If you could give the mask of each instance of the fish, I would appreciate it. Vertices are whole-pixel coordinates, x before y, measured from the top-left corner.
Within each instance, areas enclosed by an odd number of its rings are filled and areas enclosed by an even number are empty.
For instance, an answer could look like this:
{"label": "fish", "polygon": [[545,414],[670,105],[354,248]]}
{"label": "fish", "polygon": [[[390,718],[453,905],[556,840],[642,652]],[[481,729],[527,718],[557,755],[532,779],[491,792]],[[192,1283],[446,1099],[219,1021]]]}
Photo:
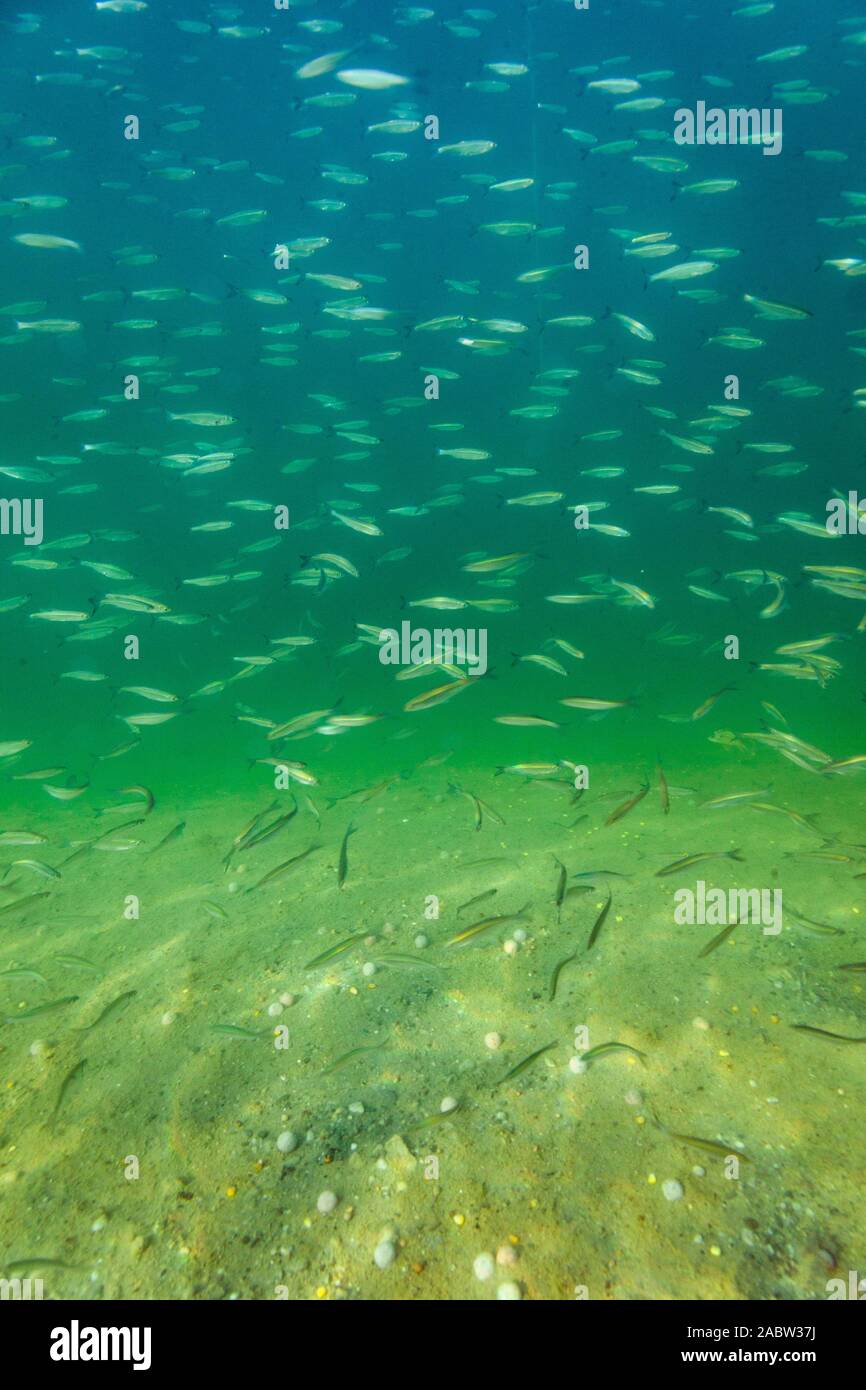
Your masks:
{"label": "fish", "polygon": [[548,996],[550,1002],[554,1001],[560,975],[563,969],[577,958],[577,951],[560,960],[555,966],[551,975]]}
{"label": "fish", "polygon": [[7,1024],[30,1020],[69,1006],[78,1000],[79,995],[67,995],[51,1001],[22,1010],[14,1014],[5,1014],[3,1021]]}
{"label": "fish", "polygon": [[732,1156],[745,1163],[750,1163],[751,1159],[742,1151],[721,1142],[675,1132],[665,1127],[654,1113],[652,1122],[669,1138],[688,1147],[694,1148],[717,1155],[726,1159]]}
{"label": "fish", "polygon": [[149,857],[153,856],[166,846],[181,838],[186,827],[186,822],[182,820],[170,830],[163,837],[150,852]]}
{"label": "fish", "polygon": [[505,821],[495,810],[484,802],[473,793],[453,784],[449,784],[449,789],[465,796],[473,807],[475,814],[475,830],[478,831],[482,828],[484,812],[497,824],[504,825]]}
{"label": "fish", "polygon": [[488,931],[526,917],[530,904],[528,903],[517,912],[483,919],[458,933],[444,943],[448,947],[462,944]]}
{"label": "fish", "polygon": [[571,708],[600,712],[623,708],[633,704],[632,700],[610,700],[591,697],[572,697],[562,699],[558,702]]}
{"label": "fish", "polygon": [[304,851],[279,864],[269,871],[260,879],[246,890],[248,894],[270,884],[271,884],[284,876],[310,855],[318,851],[320,847],[318,844],[313,844]]}
{"label": "fish", "polygon": [[560,910],[565,897],[568,877],[568,872],[565,866],[559,859],[554,856],[555,861],[558,865],[559,871],[554,899],[556,908]]}
{"label": "fish", "polygon": [[494,1089],[505,1084],[515,1078],[532,1065],[535,1061],[558,1045],[558,1040],[554,1040],[537,1049],[511,1067],[495,1084]]}
{"label": "fish", "polygon": [[701,852],[686,856],[670,864],[656,872],[656,877],[665,877],[691,868],[701,863],[718,859],[728,859],[738,862],[743,862],[743,855],[739,849],[729,851]]}
{"label": "fish", "polygon": [[640,803],[647,794],[649,790],[649,783],[645,783],[638,792],[612,811],[604,822],[605,826],[613,824],[629,813],[636,805]]}
{"label": "fish", "polygon": [[92,1023],[83,1027],[78,1031],[91,1031],[110,1019],[117,1017],[120,1013],[124,1012],[137,994],[137,990],[133,989],[124,992],[118,996],[106,1006]]}
{"label": "fish", "polygon": [[611,1041],[597,1046],[580,1054],[580,1060],[587,1067],[601,1058],[620,1052],[625,1052],[636,1057],[645,1065],[646,1061],[646,1054],[626,1043],[615,1041]]}
{"label": "fish", "polygon": [[609,892],[607,898],[600,911],[593,926],[587,942],[586,951],[588,952],[593,946],[598,938],[610,909],[612,901],[611,895]]}
{"label": "fish", "polygon": [[727,809],[745,804],[752,801],[756,798],[769,794],[770,786],[762,789],[719,795],[698,804],[701,809]]}
{"label": "fish", "polygon": [[52,1123],[55,1121],[62,1108],[70,1090],[82,1075],[88,1064],[88,1059],[84,1057],[79,1059],[66,1074],[59,1088],[57,1098],[50,1117]]}
{"label": "fish", "polygon": [[348,951],[354,945],[367,939],[370,934],[366,931],[354,934],[322,952],[304,965],[304,969],[313,969]]}
{"label": "fish", "polygon": [[389,1044],[387,1039],[381,1042],[367,1045],[360,1045],[343,1054],[330,1063],[320,1072],[320,1076],[327,1076],[343,1069],[348,1065],[361,1057],[370,1055],[386,1049]]}
{"label": "fish", "polygon": [[458,907],[455,914],[458,916],[464,911],[482,901],[484,901],[497,894],[498,889],[495,886],[474,896],[466,902]]}
{"label": "fish", "polygon": [[670,799],[669,788],[660,760],[658,760],[656,766],[656,770],[658,781],[660,799],[662,810],[665,815],[669,814],[670,808]]}
{"label": "fish", "polygon": [[274,1031],[269,1027],[262,1029],[250,1029],[241,1025],[217,1023],[210,1025],[210,1031],[235,1040],[252,1040],[270,1034]]}
{"label": "fish", "polygon": [[736,922],[727,925],[704,946],[698,955],[698,959],[702,959],[711,953],[726,940],[740,923]]}
{"label": "fish", "polygon": [[351,823],[345,833],[340,848],[337,875],[337,884],[338,888],[342,888],[345,884],[348,873],[348,842],[351,835],[355,833],[357,828]]}
{"label": "fish", "polygon": [[854,1036],[840,1034],[807,1024],[800,1023],[790,1025],[794,1030],[806,1033],[828,1041],[850,1044],[866,1044],[866,1036]]}

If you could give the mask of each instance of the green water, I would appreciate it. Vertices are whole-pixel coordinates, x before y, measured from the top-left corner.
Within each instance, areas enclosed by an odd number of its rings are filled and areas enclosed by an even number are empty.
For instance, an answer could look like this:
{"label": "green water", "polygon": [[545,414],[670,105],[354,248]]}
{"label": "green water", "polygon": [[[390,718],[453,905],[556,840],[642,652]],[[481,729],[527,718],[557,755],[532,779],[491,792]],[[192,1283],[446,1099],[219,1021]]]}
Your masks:
{"label": "green water", "polygon": [[[829,1280],[862,1267],[863,984],[863,874],[864,536],[827,532],[827,504],[862,482],[863,23],[847,4],[818,19],[806,4],[756,7],[482,7],[94,5],[62,1],[35,15],[4,15],[0,182],[0,409],[4,436],[0,608],[4,669],[0,746],[0,1272],[41,1260],[46,1296],[98,1299],[826,1299]],[[783,149],[676,145],[674,111],[697,103],[782,111]],[[408,620],[417,633],[484,631],[486,671],[440,660],[421,673],[380,661],[380,635]],[[705,950],[737,914],[681,925],[675,894],[707,888],[782,895],[781,931],[749,920]],[[41,543],[24,544],[13,501],[42,501]],[[629,1047],[581,1065],[579,1056],[614,1040]]]}

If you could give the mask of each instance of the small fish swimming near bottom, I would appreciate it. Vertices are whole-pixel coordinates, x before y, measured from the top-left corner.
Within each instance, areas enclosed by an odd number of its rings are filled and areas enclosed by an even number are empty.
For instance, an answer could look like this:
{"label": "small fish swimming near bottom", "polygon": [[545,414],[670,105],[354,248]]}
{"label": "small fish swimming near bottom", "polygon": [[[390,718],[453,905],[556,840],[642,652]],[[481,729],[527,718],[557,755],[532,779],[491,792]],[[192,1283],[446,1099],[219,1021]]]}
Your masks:
{"label": "small fish swimming near bottom", "polygon": [[746,1154],[732,1147],[717,1141],[671,1131],[660,1120],[654,1112],[652,1118],[655,1125],[670,1138],[682,1144],[708,1152],[716,1154],[724,1158],[734,1157],[746,1163],[753,1161]]}
{"label": "small fish swimming near bottom", "polygon": [[621,1052],[626,1052],[638,1058],[642,1064],[646,1065],[646,1054],[628,1044],[614,1040],[597,1046],[581,1054],[579,1060],[587,1067],[592,1063],[604,1057]]}
{"label": "small fish swimming near bottom", "polygon": [[829,1041],[853,1044],[866,1044],[866,1036],[853,1036],[840,1034],[807,1024],[795,1024],[790,1026],[795,1030],[808,1033],[812,1035]]}
{"label": "small fish swimming near bottom", "polygon": [[540,1057],[558,1045],[558,1040],[553,1040],[534,1051],[516,1064],[495,1084],[494,1089],[504,1084],[519,1075]]}
{"label": "small fish swimming near bottom", "polygon": [[743,862],[743,855],[739,849],[728,851],[702,852],[686,856],[657,871],[655,876],[660,877],[668,876],[685,870],[705,861],[717,859],[729,859],[739,862]]}
{"label": "small fish swimming near bottom", "polygon": [[52,1122],[56,1119],[70,1088],[83,1072],[87,1065],[87,1058],[81,1058],[68,1072],[61,1084],[55,1104],[50,1117]]}
{"label": "small fish swimming near bottom", "polygon": [[612,897],[609,892],[607,899],[602,908],[594,924],[589,937],[586,948],[587,952],[593,947],[599,935],[610,909],[612,901]]}

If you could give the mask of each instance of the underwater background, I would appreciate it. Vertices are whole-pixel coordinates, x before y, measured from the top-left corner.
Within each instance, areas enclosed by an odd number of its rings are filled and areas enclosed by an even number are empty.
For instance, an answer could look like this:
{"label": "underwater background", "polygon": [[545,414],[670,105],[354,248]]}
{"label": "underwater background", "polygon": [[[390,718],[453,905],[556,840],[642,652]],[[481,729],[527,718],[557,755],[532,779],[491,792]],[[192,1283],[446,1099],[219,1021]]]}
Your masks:
{"label": "underwater background", "polygon": [[[866,187],[862,114],[866,19],[851,3],[497,3],[482,7],[56,0],[30,13],[1,0],[0,201],[0,623],[3,669],[0,745],[0,1277],[41,1277],[46,1297],[150,1299],[819,1299],[864,1263],[864,723],[866,323]],[[757,144],[678,144],[677,111],[762,110],[782,133],[777,154]],[[782,893],[781,925],[727,915],[678,922],[676,891]],[[407,622],[429,649],[420,664],[383,662],[382,634]],[[485,662],[460,661],[437,632],[483,636]]]}

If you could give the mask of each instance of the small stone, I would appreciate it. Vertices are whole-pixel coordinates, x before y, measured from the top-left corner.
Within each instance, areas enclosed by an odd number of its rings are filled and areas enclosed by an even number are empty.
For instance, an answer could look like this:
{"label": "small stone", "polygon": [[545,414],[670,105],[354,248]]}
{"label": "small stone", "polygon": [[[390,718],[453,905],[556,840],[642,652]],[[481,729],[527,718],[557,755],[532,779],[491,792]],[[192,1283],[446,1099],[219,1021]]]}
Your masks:
{"label": "small stone", "polygon": [[521,1293],[519,1285],[514,1282],[506,1282],[499,1285],[497,1289],[497,1300],[504,1301],[521,1301]]}
{"label": "small stone", "polygon": [[513,939],[520,944],[524,943],[528,938],[528,934],[525,928],[519,927],[513,931]]}
{"label": "small stone", "polygon": [[457,1109],[459,1103],[457,1099],[451,1096],[447,1096],[440,1102],[440,1113],[449,1113]]}
{"label": "small stone", "polygon": [[503,949],[506,954],[510,956],[516,955],[518,950],[518,945],[516,941],[512,939],[507,939],[503,945]]}
{"label": "small stone", "polygon": [[286,1007],[292,1007],[296,1001],[296,996],[290,993],[284,993],[279,996],[279,1002]]}
{"label": "small stone", "polygon": [[473,1272],[476,1279],[483,1281],[490,1279],[495,1271],[495,1259],[490,1253],[482,1253],[476,1257],[473,1263]]}
{"label": "small stone", "polygon": [[283,1005],[278,1002],[273,1002],[268,1007],[267,1012],[269,1017],[277,1017],[283,1012]]}
{"label": "small stone", "polygon": [[358,1116],[365,1114],[365,1108],[362,1102],[351,1102],[348,1107],[349,1113]]}
{"label": "small stone", "polygon": [[496,1032],[490,1032],[485,1035],[484,1041],[485,1045],[489,1050],[494,1051],[498,1049],[502,1043],[502,1038],[500,1034]]}
{"label": "small stone", "polygon": [[166,1027],[169,1026],[175,1022],[177,1016],[174,1011],[169,1010],[161,1016],[161,1024]]}
{"label": "small stone", "polygon": [[376,972],[376,963],[369,961],[363,964],[361,972],[364,977],[372,977]]}
{"label": "small stone", "polygon": [[321,1193],[317,1200],[317,1209],[320,1214],[329,1214],[334,1211],[338,1204],[338,1198],[336,1194],[331,1191],[326,1190]]}
{"label": "small stone", "polygon": [[627,1105],[637,1107],[643,1103],[643,1094],[637,1089],[631,1089],[625,1093],[624,1099]]}
{"label": "small stone", "polygon": [[503,1244],[497,1249],[496,1256],[496,1264],[503,1267],[509,1267],[514,1266],[517,1262],[517,1253],[511,1245]]}
{"label": "small stone", "polygon": [[378,1268],[383,1270],[389,1267],[393,1262],[396,1256],[396,1250],[392,1240],[384,1239],[379,1242],[374,1251],[373,1259]]}
{"label": "small stone", "polygon": [[286,1154],[294,1151],[298,1144],[297,1136],[291,1131],[286,1130],[280,1133],[276,1141],[276,1146],[279,1152]]}
{"label": "small stone", "polygon": [[684,1194],[684,1190],[680,1182],[674,1179],[668,1179],[662,1185],[662,1192],[667,1201],[676,1201],[681,1199]]}
{"label": "small stone", "polygon": [[580,1056],[575,1055],[570,1058],[569,1063],[569,1069],[576,1074],[584,1074],[588,1069],[588,1065],[584,1062]]}
{"label": "small stone", "polygon": [[414,939],[414,945],[416,949],[425,949],[429,944],[429,938],[423,933],[418,933]]}

